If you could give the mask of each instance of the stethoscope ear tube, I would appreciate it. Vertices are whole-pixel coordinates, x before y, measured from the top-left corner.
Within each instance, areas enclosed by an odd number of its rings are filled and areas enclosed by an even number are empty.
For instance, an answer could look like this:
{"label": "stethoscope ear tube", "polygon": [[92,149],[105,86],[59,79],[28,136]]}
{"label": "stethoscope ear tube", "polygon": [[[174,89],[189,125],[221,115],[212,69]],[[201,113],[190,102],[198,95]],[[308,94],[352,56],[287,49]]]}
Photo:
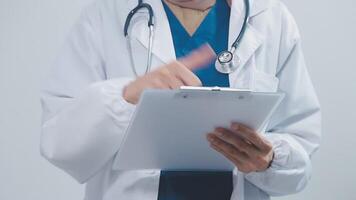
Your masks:
{"label": "stethoscope ear tube", "polygon": [[238,37],[237,37],[232,45],[231,50],[232,52],[232,49],[236,50],[237,49],[240,42],[245,34],[246,28],[247,30],[249,16],[250,14],[250,7],[249,0],[244,0],[245,2],[245,15],[243,25],[239,34]]}
{"label": "stethoscope ear tube", "polygon": [[[248,21],[250,13],[250,7],[249,0],[244,0],[245,6],[245,15],[243,24],[241,30],[239,34],[233,43],[230,49],[224,51],[219,54],[217,59],[215,63],[215,69],[221,73],[228,74],[233,72],[240,67],[241,62],[239,57],[234,54],[240,43],[244,35],[248,25]],[[129,36],[128,30],[132,19],[135,14],[141,9],[147,9],[149,16],[148,22],[149,32],[148,58],[147,59],[146,73],[150,71],[151,64],[152,60],[152,49],[154,33],[154,13],[152,7],[148,4],[143,2],[143,0],[138,0],[138,5],[133,9],[129,13],[126,19],[124,27],[124,36],[127,37]],[[134,64],[132,62],[132,68],[137,77],[137,75]],[[132,51],[131,56],[132,58]]]}
{"label": "stethoscope ear tube", "polygon": [[154,13],[152,8],[149,4],[145,3],[142,3],[142,0],[141,0],[137,6],[129,12],[129,13],[126,19],[124,27],[124,35],[125,37],[128,36],[128,30],[132,19],[135,14],[140,10],[144,8],[148,10],[149,17],[148,21],[148,25],[149,27],[153,27],[154,25]]}
{"label": "stethoscope ear tube", "polygon": [[[130,36],[128,32],[131,21],[133,17],[139,10],[143,9],[147,9],[149,16],[148,22],[149,32],[149,38],[148,51],[147,64],[145,74],[149,72],[151,67],[152,57],[152,49],[154,33],[154,13],[152,8],[149,4],[145,3],[144,4],[142,0],[138,0],[138,4],[135,8],[130,11],[126,19],[124,26],[124,36],[126,37]],[[132,69],[137,78],[138,74],[134,65],[134,62],[133,57],[131,52],[130,57]],[[129,51],[132,52],[130,41],[128,41],[128,45],[130,49]]]}

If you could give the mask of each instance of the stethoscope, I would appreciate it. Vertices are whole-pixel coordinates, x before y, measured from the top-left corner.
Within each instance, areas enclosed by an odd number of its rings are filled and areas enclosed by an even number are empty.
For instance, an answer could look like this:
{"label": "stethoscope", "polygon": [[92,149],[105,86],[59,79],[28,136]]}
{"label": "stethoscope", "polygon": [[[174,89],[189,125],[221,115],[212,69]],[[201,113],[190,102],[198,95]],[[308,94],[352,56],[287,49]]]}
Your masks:
{"label": "stethoscope", "polygon": [[[249,0],[244,0],[245,7],[245,15],[242,28],[239,34],[233,43],[229,50],[225,50],[218,54],[215,64],[215,67],[218,72],[225,74],[229,74],[233,72],[238,69],[241,64],[241,60],[238,56],[234,54],[240,43],[245,33],[247,27],[250,11],[250,7]],[[152,47],[154,35],[154,13],[152,8],[150,4],[142,2],[144,0],[138,0],[138,4],[135,8],[131,10],[126,19],[124,27],[124,33],[125,37],[129,37],[128,31],[130,24],[133,17],[139,10],[144,9],[148,11],[149,18],[148,19],[149,37],[148,52],[146,69],[145,73],[148,73],[150,71],[152,59]],[[130,57],[132,65],[132,69],[136,76],[139,76],[134,65],[132,53],[131,54]],[[132,52],[130,42],[128,42],[131,53]]]}

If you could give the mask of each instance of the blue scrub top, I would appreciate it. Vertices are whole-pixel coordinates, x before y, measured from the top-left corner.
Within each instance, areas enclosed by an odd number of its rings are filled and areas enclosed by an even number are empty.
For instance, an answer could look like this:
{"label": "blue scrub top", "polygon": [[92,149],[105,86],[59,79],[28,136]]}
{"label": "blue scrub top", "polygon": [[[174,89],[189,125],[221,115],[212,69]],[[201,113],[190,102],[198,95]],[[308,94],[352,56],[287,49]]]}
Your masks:
{"label": "blue scrub top", "polygon": [[[217,0],[215,5],[211,8],[209,12],[192,36],[190,35],[167,5],[163,1],[164,8],[169,22],[174,45],[176,57],[179,58],[185,56],[205,43],[209,43],[217,55],[228,48],[229,19],[230,17],[230,8],[226,1],[227,0]],[[212,86],[229,87],[229,75],[220,73],[215,68],[215,61],[208,65],[193,72],[201,79],[203,86]]]}
{"label": "blue scrub top", "polygon": [[[194,200],[198,199],[211,200],[229,200],[231,196],[233,187],[232,172],[216,171],[161,171],[158,200]],[[228,48],[228,38],[229,26],[230,8],[225,0],[217,0],[215,5],[211,9],[196,31],[191,37],[167,5],[163,2],[164,7],[169,21],[176,55],[177,58],[185,56],[205,43],[209,43],[215,52],[217,54]],[[227,74],[222,74],[215,70],[215,61],[206,66],[193,72],[200,78],[204,86],[212,86],[229,87],[229,78]]]}

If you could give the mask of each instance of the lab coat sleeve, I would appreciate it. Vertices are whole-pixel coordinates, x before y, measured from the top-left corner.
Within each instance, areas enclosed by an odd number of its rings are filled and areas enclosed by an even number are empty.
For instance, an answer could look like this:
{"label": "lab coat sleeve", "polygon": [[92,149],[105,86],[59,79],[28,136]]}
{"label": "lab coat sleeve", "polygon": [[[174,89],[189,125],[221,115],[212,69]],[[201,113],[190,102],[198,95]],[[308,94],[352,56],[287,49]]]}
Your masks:
{"label": "lab coat sleeve", "polygon": [[305,64],[298,32],[297,27],[291,15],[286,11],[284,30],[284,34],[281,39],[281,46],[280,63],[276,75],[279,79],[279,92],[285,93],[285,98],[271,119],[267,128],[266,137],[274,146],[275,157],[270,168],[265,171],[246,174],[245,178],[252,183],[271,196],[285,195],[299,192],[305,187],[312,174],[311,156],[318,149],[321,137],[321,117],[320,106],[317,98]]}
{"label": "lab coat sleeve", "polygon": [[41,99],[43,111],[43,116],[41,140],[41,152],[43,156],[56,166],[62,169],[75,178],[78,182],[83,183],[98,172],[109,160],[113,158],[120,145],[121,140],[134,110],[134,106],[126,102],[122,97],[121,90],[132,79],[124,77],[106,80],[102,52],[99,29],[93,27],[99,22],[100,17],[88,7],[89,10],[85,10],[80,18],[79,22],[75,25],[68,38],[54,66],[51,70],[49,75],[43,84],[42,94]]}

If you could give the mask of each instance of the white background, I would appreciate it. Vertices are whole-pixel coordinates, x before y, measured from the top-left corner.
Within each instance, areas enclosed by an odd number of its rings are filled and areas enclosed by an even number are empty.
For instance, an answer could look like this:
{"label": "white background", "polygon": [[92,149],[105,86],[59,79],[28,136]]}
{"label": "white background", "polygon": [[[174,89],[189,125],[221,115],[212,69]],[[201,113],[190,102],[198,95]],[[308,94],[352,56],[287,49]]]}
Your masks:
{"label": "white background", "polygon": [[[70,28],[79,14],[82,7],[91,0],[0,0],[0,200],[79,200],[83,198],[83,186],[78,184],[66,174],[52,166],[39,156],[40,120],[41,116],[39,100],[39,82],[46,72]],[[304,45],[307,63],[314,83],[323,108],[323,139],[322,146],[319,152],[314,158],[314,172],[312,180],[306,190],[295,196],[276,198],[280,200],[312,200],[316,199],[331,200],[356,200],[356,149],[356,133],[354,129],[356,121],[356,56],[355,52],[356,40],[356,2],[352,0],[290,0],[285,1],[298,21],[304,41]]]}

